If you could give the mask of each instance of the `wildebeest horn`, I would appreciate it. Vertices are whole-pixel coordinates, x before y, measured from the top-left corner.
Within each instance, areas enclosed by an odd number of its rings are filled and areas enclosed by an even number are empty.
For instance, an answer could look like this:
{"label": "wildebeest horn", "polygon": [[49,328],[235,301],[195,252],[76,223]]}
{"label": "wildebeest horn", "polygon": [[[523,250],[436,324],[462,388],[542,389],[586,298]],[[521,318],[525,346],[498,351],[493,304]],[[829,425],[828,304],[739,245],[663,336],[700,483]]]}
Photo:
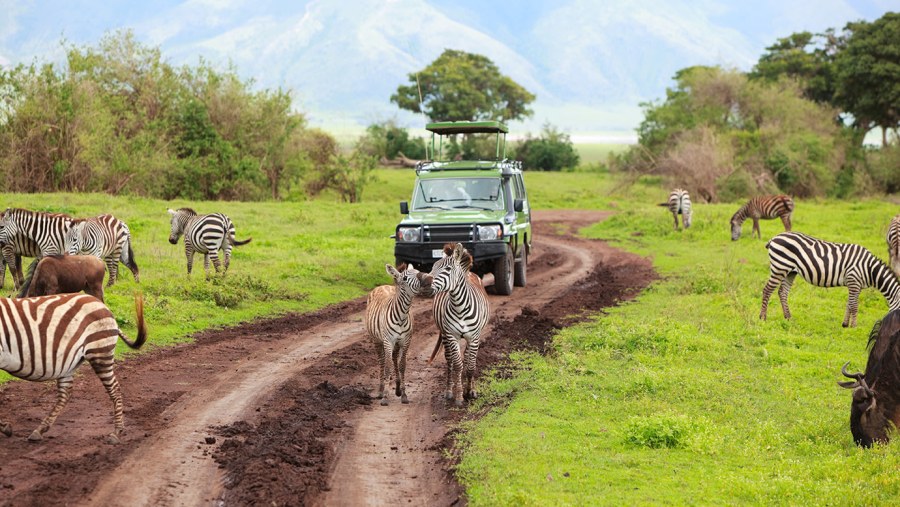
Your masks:
{"label": "wildebeest horn", "polygon": [[[858,387],[863,383],[864,386],[864,374],[860,372],[854,374],[850,374],[846,369],[850,362],[849,361],[843,365],[841,371],[845,377],[855,379],[855,381],[851,382],[850,381],[838,382],[840,386],[845,388],[852,389]],[[866,390],[869,390],[866,385]]]}
{"label": "wildebeest horn", "polygon": [[847,369],[845,368],[849,365],[850,361],[847,361],[842,367],[841,371],[843,375],[849,378],[853,378],[857,380],[857,381],[861,381],[864,377],[864,375],[862,372],[858,372],[853,374],[848,373]]}

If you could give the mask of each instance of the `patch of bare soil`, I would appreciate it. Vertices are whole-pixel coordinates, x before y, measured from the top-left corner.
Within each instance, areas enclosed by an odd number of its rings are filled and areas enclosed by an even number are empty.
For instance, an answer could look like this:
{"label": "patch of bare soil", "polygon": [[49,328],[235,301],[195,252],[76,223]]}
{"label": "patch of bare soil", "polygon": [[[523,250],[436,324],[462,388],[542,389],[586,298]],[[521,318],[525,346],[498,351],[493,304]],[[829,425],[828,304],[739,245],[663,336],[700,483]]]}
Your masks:
{"label": "patch of bare soil", "polygon": [[[416,325],[407,373],[407,389],[412,403],[404,405],[392,396],[388,407],[370,403],[377,382],[374,350],[370,350],[361,321],[365,303],[362,298],[311,314],[287,316],[199,334],[193,343],[127,358],[117,369],[125,396],[127,433],[120,446],[105,445],[101,439],[111,428],[110,401],[89,368],[77,378],[72,401],[42,443],[30,444],[24,439],[53,405],[54,385],[13,382],[0,393],[0,409],[17,433],[11,438],[0,437],[0,505],[204,505],[208,504],[243,505],[451,505],[465,500],[447,457],[448,431],[468,412],[448,408],[442,396],[446,368],[441,354],[431,365],[426,362],[438,333],[431,324],[429,300],[416,301],[412,310]],[[494,315],[479,353],[479,372],[501,363],[516,349],[546,350],[551,334],[585,315],[632,296],[656,277],[649,261],[570,234],[604,217],[604,213],[556,211],[535,214],[535,250],[529,262],[528,287],[516,288],[512,297],[490,296]]]}

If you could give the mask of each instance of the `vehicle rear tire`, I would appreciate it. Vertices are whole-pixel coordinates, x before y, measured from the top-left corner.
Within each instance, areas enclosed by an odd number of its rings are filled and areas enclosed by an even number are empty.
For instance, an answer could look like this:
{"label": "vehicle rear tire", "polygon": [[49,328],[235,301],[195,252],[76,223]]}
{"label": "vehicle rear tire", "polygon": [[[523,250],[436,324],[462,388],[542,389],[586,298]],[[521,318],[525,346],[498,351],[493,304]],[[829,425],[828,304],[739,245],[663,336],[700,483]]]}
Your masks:
{"label": "vehicle rear tire", "polygon": [[495,293],[499,295],[509,295],[513,292],[514,265],[514,261],[511,248],[507,245],[506,250],[506,254],[495,262],[493,274],[495,282],[494,287]]}
{"label": "vehicle rear tire", "polygon": [[521,259],[515,262],[514,271],[514,285],[518,287],[525,287],[527,279],[527,249],[524,244],[521,246],[522,250],[522,254]]}

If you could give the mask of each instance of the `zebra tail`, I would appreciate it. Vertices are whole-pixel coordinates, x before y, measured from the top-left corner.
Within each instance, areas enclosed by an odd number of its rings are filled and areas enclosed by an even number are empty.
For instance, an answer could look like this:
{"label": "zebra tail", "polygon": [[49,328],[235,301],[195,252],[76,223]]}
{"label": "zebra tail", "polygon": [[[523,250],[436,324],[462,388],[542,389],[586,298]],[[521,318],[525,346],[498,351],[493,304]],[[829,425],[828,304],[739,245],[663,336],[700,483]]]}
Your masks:
{"label": "zebra tail", "polygon": [[40,258],[35,258],[32,262],[27,269],[25,278],[22,286],[19,292],[16,297],[19,298],[23,298],[27,295],[32,283]]}
{"label": "zebra tail", "polygon": [[430,357],[427,363],[429,366],[433,361],[441,347],[442,343],[441,337],[439,334],[436,344]]}
{"label": "zebra tail", "polygon": [[789,197],[786,196],[784,199],[784,203],[788,211],[789,212],[793,212],[795,206],[793,200]]}
{"label": "zebra tail", "polygon": [[234,236],[230,236],[229,238],[229,242],[233,245],[235,246],[239,246],[244,245],[252,241],[252,237],[242,241],[236,240]]}
{"label": "zebra tail", "polygon": [[134,253],[131,244],[130,239],[127,244],[127,249],[122,251],[121,259],[124,264],[133,272],[136,282],[138,279],[139,269],[134,258]]}
{"label": "zebra tail", "polygon": [[658,203],[657,205],[661,207],[668,207],[669,205],[668,201],[663,203]]}
{"label": "zebra tail", "polygon": [[146,342],[147,336],[147,329],[144,317],[143,304],[143,295],[140,293],[135,293],[135,303],[138,327],[138,334],[134,342],[130,341],[124,333],[120,330],[118,330],[118,334],[126,344],[133,349],[138,349]]}

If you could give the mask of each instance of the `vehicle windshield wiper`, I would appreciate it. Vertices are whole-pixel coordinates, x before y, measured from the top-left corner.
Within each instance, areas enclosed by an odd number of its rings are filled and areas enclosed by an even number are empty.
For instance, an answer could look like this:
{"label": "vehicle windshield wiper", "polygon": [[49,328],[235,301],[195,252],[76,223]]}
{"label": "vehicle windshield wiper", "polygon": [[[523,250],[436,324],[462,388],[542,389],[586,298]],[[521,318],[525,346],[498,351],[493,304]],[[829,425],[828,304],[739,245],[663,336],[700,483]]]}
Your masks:
{"label": "vehicle windshield wiper", "polygon": [[416,211],[430,209],[448,210],[450,208],[442,207],[444,206],[430,205],[426,205],[424,206],[420,206],[415,208],[414,211]]}
{"label": "vehicle windshield wiper", "polygon": [[453,209],[474,209],[490,211],[494,210],[494,208],[491,208],[467,204],[465,205],[461,205],[453,206]]}

